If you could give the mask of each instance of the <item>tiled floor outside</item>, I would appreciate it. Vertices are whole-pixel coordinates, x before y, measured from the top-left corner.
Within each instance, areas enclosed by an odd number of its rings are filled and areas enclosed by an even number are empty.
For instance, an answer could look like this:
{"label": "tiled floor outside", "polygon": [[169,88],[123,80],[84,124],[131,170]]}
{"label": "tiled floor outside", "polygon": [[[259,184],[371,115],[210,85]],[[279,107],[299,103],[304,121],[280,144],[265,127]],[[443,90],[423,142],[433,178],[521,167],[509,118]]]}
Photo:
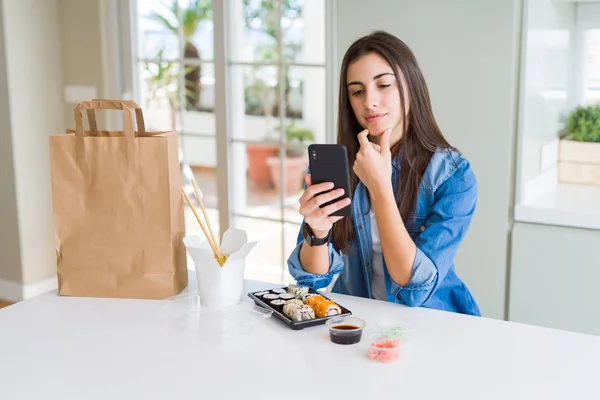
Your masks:
{"label": "tiled floor outside", "polygon": [[[245,278],[284,284],[294,281],[287,271],[286,259],[295,247],[299,229],[299,224],[289,223],[282,224],[278,222],[260,220],[255,218],[236,218],[237,228],[247,231],[249,241],[258,241],[248,257],[246,267]],[[279,193],[273,189],[265,189],[257,190],[248,183],[247,204],[246,213],[256,217],[260,216],[278,219],[281,215],[279,200]],[[217,206],[216,183],[214,171],[194,169],[194,176],[203,193],[203,199],[212,227],[216,235],[219,230],[219,222]],[[285,216],[300,221],[298,211],[298,199],[302,192],[286,197]],[[186,234],[197,233],[204,239],[204,235],[190,209],[186,205],[185,210]],[[188,258],[188,265],[193,266],[192,260]],[[283,252],[282,249],[282,235],[284,239]]]}

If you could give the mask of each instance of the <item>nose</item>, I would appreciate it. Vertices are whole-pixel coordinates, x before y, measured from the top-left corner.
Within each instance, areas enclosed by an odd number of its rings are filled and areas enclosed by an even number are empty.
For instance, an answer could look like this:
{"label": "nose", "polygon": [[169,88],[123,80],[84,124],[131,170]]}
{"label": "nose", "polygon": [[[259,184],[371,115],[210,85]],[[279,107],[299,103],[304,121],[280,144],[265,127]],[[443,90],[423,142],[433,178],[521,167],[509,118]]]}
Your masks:
{"label": "nose", "polygon": [[366,89],[365,88],[364,105],[367,110],[373,110],[377,108],[378,102],[378,94],[376,90]]}

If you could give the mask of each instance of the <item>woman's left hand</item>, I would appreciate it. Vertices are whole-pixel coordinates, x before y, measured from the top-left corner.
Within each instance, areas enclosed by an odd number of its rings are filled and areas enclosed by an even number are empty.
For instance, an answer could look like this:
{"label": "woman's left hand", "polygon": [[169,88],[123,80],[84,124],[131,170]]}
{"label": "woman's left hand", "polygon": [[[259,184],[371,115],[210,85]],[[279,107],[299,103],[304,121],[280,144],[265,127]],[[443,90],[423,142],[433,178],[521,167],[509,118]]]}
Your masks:
{"label": "woman's left hand", "polygon": [[387,128],[384,132],[381,137],[380,145],[370,142],[367,137],[370,132],[366,129],[359,134],[358,138],[360,145],[360,149],[356,156],[353,169],[358,177],[371,193],[386,190],[391,187],[392,166],[391,162],[390,139],[390,135],[391,129]]}

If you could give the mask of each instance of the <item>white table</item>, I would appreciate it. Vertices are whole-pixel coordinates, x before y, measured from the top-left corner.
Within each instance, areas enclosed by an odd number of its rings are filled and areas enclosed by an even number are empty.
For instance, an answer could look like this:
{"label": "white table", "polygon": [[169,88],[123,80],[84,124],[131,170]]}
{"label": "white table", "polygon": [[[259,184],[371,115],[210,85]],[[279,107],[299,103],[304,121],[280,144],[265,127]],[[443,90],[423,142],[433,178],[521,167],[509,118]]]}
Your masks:
{"label": "white table", "polygon": [[[173,309],[167,301],[78,298],[62,297],[53,292],[0,310],[0,400],[38,399],[76,400],[107,399],[233,399],[295,399],[328,396],[343,400],[384,398],[410,399],[600,399],[600,337],[419,308],[411,308],[377,301],[332,294],[331,297],[369,323],[364,335],[376,330],[377,322],[394,317],[409,327],[411,337],[403,349],[400,360],[394,364],[377,363],[366,358],[366,341],[350,346],[337,345],[330,342],[324,325],[294,332],[274,317],[254,324],[247,334],[220,338],[208,337],[196,331],[185,332],[165,322],[165,315]],[[271,288],[272,284],[246,281],[247,291]],[[248,298],[240,307],[253,307]]]}

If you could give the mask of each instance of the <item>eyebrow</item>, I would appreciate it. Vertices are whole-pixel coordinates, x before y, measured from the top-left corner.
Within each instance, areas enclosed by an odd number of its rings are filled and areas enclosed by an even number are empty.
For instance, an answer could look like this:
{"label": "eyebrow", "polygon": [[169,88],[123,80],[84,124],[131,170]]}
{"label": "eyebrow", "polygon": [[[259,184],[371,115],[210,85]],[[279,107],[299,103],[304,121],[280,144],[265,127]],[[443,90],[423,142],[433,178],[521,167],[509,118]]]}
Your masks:
{"label": "eyebrow", "polygon": [[[373,77],[373,80],[376,80],[384,76],[389,75],[394,75],[394,74],[390,72],[385,72],[387,73],[382,73],[377,75]],[[347,87],[348,87],[352,85],[362,85],[362,83],[357,81],[353,81],[349,83],[348,82]]]}

